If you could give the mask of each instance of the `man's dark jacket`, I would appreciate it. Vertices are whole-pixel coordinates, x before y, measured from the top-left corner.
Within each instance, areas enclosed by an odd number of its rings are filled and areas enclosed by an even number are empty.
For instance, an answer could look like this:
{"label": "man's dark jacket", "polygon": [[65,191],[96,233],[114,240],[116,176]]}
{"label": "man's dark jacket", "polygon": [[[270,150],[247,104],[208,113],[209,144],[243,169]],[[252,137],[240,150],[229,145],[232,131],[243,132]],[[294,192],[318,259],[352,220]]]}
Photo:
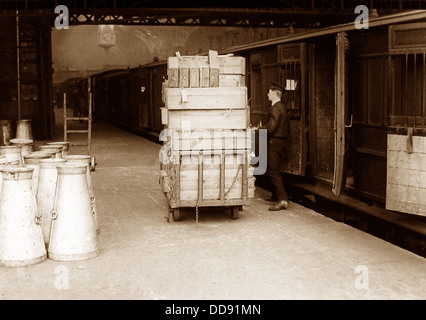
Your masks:
{"label": "man's dark jacket", "polygon": [[288,138],[290,135],[290,123],[287,111],[284,105],[281,101],[279,101],[272,105],[269,113],[268,122],[266,127],[268,134],[268,139],[275,138]]}

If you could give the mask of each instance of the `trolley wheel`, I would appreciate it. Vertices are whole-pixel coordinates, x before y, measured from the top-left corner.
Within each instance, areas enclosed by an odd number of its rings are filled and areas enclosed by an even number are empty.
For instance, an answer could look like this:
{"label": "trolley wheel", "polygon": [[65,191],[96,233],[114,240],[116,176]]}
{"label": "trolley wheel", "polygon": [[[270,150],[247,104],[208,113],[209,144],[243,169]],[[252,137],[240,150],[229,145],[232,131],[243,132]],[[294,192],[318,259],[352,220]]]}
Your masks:
{"label": "trolley wheel", "polygon": [[234,206],[230,208],[231,218],[231,219],[235,220],[239,218],[239,214],[240,208],[239,206]]}
{"label": "trolley wheel", "polygon": [[180,210],[179,208],[176,208],[172,209],[172,215],[173,221],[179,221],[180,217]]}
{"label": "trolley wheel", "polygon": [[90,169],[91,171],[95,171],[95,167],[96,163],[95,157],[91,157],[90,164]]}

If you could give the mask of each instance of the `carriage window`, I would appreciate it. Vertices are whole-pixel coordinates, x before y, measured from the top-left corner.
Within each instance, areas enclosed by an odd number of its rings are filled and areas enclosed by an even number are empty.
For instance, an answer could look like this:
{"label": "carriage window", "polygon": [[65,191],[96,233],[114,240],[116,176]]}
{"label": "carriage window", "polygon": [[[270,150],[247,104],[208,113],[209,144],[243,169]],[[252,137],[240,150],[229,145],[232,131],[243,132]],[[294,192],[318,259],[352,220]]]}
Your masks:
{"label": "carriage window", "polygon": [[263,93],[261,83],[262,83],[262,79],[261,68],[260,64],[252,64],[251,68],[250,81],[251,79],[252,96],[251,94],[252,99],[251,104],[251,113],[256,114],[262,114],[263,112]]}
{"label": "carriage window", "polygon": [[285,89],[287,90],[294,91],[295,91],[298,83],[297,80],[291,79],[286,79]]}
{"label": "carriage window", "polygon": [[301,78],[300,63],[296,62],[288,62],[282,66],[281,73],[281,83],[285,86],[285,90],[283,100],[285,102],[290,118],[295,119],[300,119],[301,113],[301,103],[300,99],[301,95],[300,85],[299,85]]}
{"label": "carriage window", "polygon": [[426,27],[426,23],[415,23],[389,26],[389,34],[390,52],[392,55],[392,73],[391,77],[392,89],[392,105],[390,118],[391,126],[400,127],[409,127],[426,128],[426,54],[425,50],[426,42],[426,36],[424,31]]}
{"label": "carriage window", "polygon": [[293,43],[289,44],[278,45],[278,62],[281,66],[280,77],[281,86],[285,86],[285,91],[283,96],[283,100],[287,107],[288,113],[291,119],[297,120],[301,118],[301,83],[302,67],[304,67],[306,52],[305,43]]}
{"label": "carriage window", "polygon": [[397,55],[392,57],[392,62],[394,71],[392,77],[392,104],[391,125],[396,126],[403,126],[426,127],[426,75],[426,53],[419,53],[407,54],[403,55]]}

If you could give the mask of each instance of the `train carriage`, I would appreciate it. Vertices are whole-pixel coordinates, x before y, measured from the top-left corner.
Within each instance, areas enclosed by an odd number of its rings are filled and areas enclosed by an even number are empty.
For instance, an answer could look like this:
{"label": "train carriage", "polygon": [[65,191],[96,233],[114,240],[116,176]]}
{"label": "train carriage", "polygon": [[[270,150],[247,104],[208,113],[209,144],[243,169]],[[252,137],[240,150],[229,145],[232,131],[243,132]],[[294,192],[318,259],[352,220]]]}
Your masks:
{"label": "train carriage", "polygon": [[426,192],[422,177],[426,168],[425,141],[425,92],[426,14],[423,10],[370,19],[368,29],[357,29],[355,23],[346,24],[227,49],[223,52],[245,56],[248,62],[252,125],[265,120],[268,103],[266,96],[267,85],[272,81],[277,81],[287,89],[284,97],[291,119],[291,149],[282,170],[292,182],[295,176],[305,177],[297,181],[315,181],[315,185],[334,194],[327,197],[338,199],[340,195],[349,195],[355,199],[367,200],[392,210],[424,216],[426,207],[423,200]]}
{"label": "train carriage", "polygon": [[139,134],[145,135],[146,137],[158,139],[159,132],[163,129],[161,121],[162,93],[162,84],[167,74],[167,66],[165,62],[159,62],[133,68],[106,71],[92,76],[94,85],[94,120],[100,120],[112,123],[116,125]]}

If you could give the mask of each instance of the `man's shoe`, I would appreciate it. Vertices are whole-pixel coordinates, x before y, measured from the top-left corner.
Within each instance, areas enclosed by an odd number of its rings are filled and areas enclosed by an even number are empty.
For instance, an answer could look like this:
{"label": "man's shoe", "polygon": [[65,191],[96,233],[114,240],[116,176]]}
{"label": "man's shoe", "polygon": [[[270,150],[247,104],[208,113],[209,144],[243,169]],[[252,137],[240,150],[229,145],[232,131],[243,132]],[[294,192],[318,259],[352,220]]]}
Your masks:
{"label": "man's shoe", "polygon": [[268,208],[269,211],[273,211],[286,210],[288,206],[288,202],[289,201],[284,200],[280,201],[274,205]]}

